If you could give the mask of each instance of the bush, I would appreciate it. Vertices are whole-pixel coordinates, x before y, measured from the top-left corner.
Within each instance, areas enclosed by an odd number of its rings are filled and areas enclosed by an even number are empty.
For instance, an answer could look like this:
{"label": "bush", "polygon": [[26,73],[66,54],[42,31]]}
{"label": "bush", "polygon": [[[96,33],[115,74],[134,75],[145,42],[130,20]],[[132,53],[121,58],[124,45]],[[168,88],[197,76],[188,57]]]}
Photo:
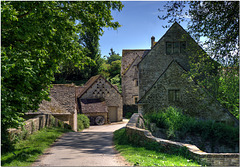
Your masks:
{"label": "bush", "polygon": [[167,137],[169,138],[173,138],[177,136],[177,134],[176,136],[177,131],[182,135],[180,136],[184,136],[188,133],[189,134],[201,136],[202,140],[205,141],[210,141],[212,144],[220,142],[219,143],[234,147],[238,142],[239,140],[239,129],[238,127],[234,127],[221,123],[217,123],[213,121],[209,120],[208,121],[198,120],[189,116],[182,114],[182,110],[172,107],[170,107],[166,109],[165,110],[149,114],[145,114],[144,116],[149,122],[156,123],[157,127],[166,129]]}
{"label": "bush", "polygon": [[123,117],[128,118],[126,119],[130,119],[133,114],[138,112],[138,108],[137,105],[124,105],[123,108]]}
{"label": "bush", "polygon": [[90,126],[90,121],[88,117],[86,115],[82,114],[78,114],[77,117],[77,128],[79,132],[81,130],[87,128]]}

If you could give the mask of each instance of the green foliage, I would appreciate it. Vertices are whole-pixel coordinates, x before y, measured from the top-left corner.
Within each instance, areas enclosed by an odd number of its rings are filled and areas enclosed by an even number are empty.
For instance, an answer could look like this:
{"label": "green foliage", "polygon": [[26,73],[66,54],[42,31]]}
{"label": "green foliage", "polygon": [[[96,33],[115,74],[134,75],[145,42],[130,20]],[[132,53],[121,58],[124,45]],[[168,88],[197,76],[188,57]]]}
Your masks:
{"label": "green foliage", "polygon": [[186,150],[184,149],[181,150],[172,148],[170,149],[161,148],[159,144],[146,142],[144,143],[144,147],[140,147],[137,143],[132,143],[129,139],[126,133],[126,129],[124,128],[114,132],[114,139],[115,147],[125,158],[128,161],[132,164],[136,166],[199,166],[199,164],[188,158],[184,158],[186,155]]}
{"label": "green foliage", "polygon": [[237,48],[238,44],[239,32],[239,28],[238,24],[239,20],[238,13],[234,12],[239,10],[239,1],[203,1],[205,2],[197,1],[173,1],[167,3],[164,7],[164,11],[165,9],[167,13],[158,17],[162,20],[168,19],[168,23],[187,21],[188,23],[188,28],[193,36],[194,37],[199,40],[200,37],[207,37],[205,43],[207,46],[206,50],[210,51],[211,50],[214,54],[215,58],[225,64],[233,64],[238,63],[238,50]]}
{"label": "green foliage", "polygon": [[131,117],[134,113],[138,113],[138,107],[135,105],[124,105],[123,108],[123,117],[124,117],[128,119],[132,118]]}
{"label": "green foliage", "polygon": [[117,85],[119,92],[123,91],[122,90],[121,85],[121,78],[120,74],[121,70],[121,56],[117,53],[111,48],[109,55],[111,55],[106,59],[102,59],[103,63],[100,72],[100,74],[106,78],[106,79],[112,83],[112,84]]}
{"label": "green foliage", "polygon": [[47,1],[41,2],[37,1],[27,2],[9,1],[1,3],[1,17],[2,19],[1,34],[2,45],[1,50],[1,70],[2,74],[1,81],[1,110],[1,128],[2,136],[1,140],[2,146],[6,150],[10,148],[7,130],[9,128],[18,128],[23,122],[22,116],[25,112],[37,110],[42,100],[50,100],[48,96],[52,81],[54,81],[54,74],[58,72],[65,66],[72,68],[75,67],[81,69],[87,64],[92,64],[98,61],[86,56],[87,47],[83,45],[79,44],[79,34],[91,33],[96,40],[103,32],[103,27],[108,27],[116,29],[120,26],[118,22],[113,22],[113,18],[111,14],[111,10],[121,10],[123,6],[121,2],[117,2],[103,1],[99,2],[91,1],[86,2],[80,1]]}
{"label": "green foliage", "polygon": [[[190,56],[190,61],[191,70],[188,74],[198,82],[202,86],[208,89],[212,96],[216,98],[219,102],[235,116],[239,119],[239,114],[238,110],[239,106],[239,57],[238,55],[239,51],[238,47],[239,33],[239,20],[238,13],[234,12],[239,10],[239,1],[174,1],[170,1],[163,7],[166,11],[166,15],[159,16],[160,19],[168,19],[168,23],[187,21],[190,34],[197,40],[210,56],[198,52],[191,47],[193,56]],[[204,37],[205,42],[200,42],[200,37]]]}
{"label": "green foliage", "polygon": [[90,125],[90,121],[88,117],[86,115],[82,114],[78,114],[77,117],[77,127],[78,131],[80,131],[84,129],[89,127]]}
{"label": "green foliage", "polygon": [[11,152],[5,153],[2,152],[1,157],[1,162],[2,166],[31,166],[32,163],[36,160],[37,160],[40,155],[43,154],[44,150],[48,148],[56,139],[64,133],[70,131],[65,129],[59,128],[44,128],[27,137],[26,140],[18,140],[20,141],[15,144],[15,147]]}
{"label": "green foliage", "polygon": [[109,57],[107,57],[107,62],[108,64],[112,64],[112,62],[119,60],[121,60],[121,57],[118,52],[117,54],[113,49],[112,47],[110,50]]}
{"label": "green foliage", "polygon": [[120,74],[117,74],[117,75],[110,79],[111,84],[116,85],[120,93],[122,92],[121,81],[121,79]]}
{"label": "green foliage", "polygon": [[158,113],[146,114],[144,117],[153,123],[156,123],[157,127],[166,129],[168,138],[172,138],[177,137],[177,132],[179,132],[182,136],[186,136],[186,134],[190,134],[200,136],[203,140],[204,141],[210,141],[212,144],[220,142],[219,143],[234,147],[238,142],[239,140],[239,128],[226,125],[221,123],[217,123],[213,121],[201,121],[185,115],[178,109],[173,107],[170,107],[166,109],[167,110],[156,112]]}
{"label": "green foliage", "polygon": [[225,108],[229,110],[238,120],[239,118],[239,71],[237,71],[240,69],[235,67],[235,69],[231,68],[223,68],[223,70],[221,74],[220,73],[219,81],[218,94],[217,98]]}

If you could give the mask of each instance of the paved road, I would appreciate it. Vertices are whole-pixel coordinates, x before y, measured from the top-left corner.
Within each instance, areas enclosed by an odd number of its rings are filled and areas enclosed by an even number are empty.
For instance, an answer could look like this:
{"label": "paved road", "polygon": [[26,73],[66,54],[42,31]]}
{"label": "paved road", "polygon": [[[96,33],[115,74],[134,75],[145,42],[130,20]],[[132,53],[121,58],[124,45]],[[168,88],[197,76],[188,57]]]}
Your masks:
{"label": "paved road", "polygon": [[112,139],[114,131],[123,127],[127,124],[125,119],[123,123],[115,123],[110,125],[96,126],[91,126],[90,128],[86,129],[81,132],[72,132],[64,134],[50,149],[33,164],[33,166],[129,166],[129,164],[114,150],[113,143]]}

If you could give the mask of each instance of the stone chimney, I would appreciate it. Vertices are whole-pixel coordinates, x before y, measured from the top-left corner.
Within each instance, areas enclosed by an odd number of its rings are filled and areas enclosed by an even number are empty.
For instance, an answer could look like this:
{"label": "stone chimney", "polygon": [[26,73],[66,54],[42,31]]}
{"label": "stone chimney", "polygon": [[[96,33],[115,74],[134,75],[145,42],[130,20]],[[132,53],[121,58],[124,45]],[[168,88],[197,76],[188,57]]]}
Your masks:
{"label": "stone chimney", "polygon": [[155,37],[153,35],[151,38],[151,48],[153,48],[155,41]]}

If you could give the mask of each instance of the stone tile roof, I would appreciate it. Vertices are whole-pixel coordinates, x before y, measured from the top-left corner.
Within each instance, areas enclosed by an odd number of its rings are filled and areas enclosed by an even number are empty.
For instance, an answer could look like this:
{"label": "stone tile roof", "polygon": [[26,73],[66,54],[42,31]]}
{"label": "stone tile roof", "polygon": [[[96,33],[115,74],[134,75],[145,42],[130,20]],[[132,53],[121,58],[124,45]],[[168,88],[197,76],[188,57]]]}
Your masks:
{"label": "stone tile roof", "polygon": [[99,113],[108,112],[106,102],[101,100],[102,99],[81,99],[80,102],[81,100],[80,104],[81,102],[81,110],[83,114],[90,113]]}
{"label": "stone tile roof", "polygon": [[121,71],[121,75],[127,74],[126,73],[138,57],[140,57],[141,60],[146,54],[147,56],[147,53],[151,50],[149,49],[124,49],[122,50],[122,54]]}

